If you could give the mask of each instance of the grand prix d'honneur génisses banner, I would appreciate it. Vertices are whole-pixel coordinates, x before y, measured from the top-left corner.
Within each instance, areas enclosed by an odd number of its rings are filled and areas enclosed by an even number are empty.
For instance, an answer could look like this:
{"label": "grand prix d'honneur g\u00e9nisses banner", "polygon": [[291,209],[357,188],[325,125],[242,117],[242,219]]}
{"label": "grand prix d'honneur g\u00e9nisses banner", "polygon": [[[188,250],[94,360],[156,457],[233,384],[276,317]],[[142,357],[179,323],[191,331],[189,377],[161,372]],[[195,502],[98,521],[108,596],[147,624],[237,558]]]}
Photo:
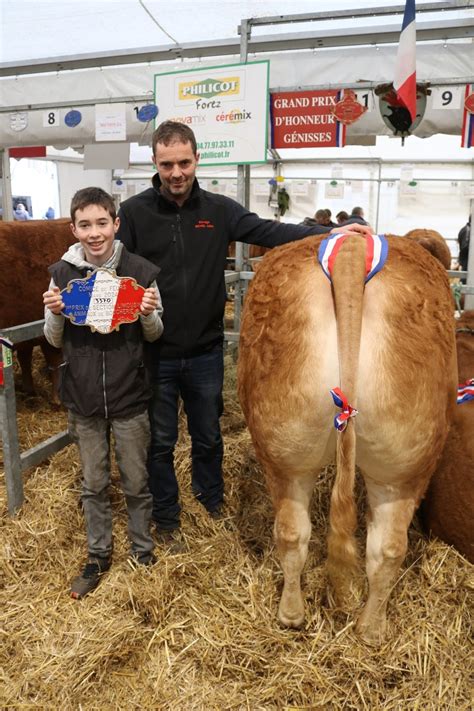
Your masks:
{"label": "grand prix d'honneur g\u00e9nisses banner", "polygon": [[159,110],[156,125],[166,120],[173,120],[189,125],[196,135],[200,157],[200,165],[262,163],[266,161],[268,116],[269,60],[164,73],[155,75],[155,102]]}

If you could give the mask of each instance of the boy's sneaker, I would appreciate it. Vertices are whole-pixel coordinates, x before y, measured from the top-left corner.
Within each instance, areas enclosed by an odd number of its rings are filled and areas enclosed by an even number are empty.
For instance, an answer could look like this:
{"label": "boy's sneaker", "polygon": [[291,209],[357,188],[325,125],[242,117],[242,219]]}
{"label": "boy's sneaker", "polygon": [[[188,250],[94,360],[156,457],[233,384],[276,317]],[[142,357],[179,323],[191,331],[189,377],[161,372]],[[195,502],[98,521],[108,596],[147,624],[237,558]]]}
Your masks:
{"label": "boy's sneaker", "polygon": [[138,564],[136,565],[150,567],[156,563],[157,559],[153,552],[146,552],[148,553],[136,554],[132,555],[131,559],[133,563]]}
{"label": "boy's sneaker", "polygon": [[101,576],[110,568],[111,562],[110,556],[105,558],[96,556],[90,556],[81,574],[73,580],[70,593],[71,597],[75,599],[81,599],[97,587],[100,581]]}
{"label": "boy's sneaker", "polygon": [[157,526],[156,529],[156,537],[158,544],[166,548],[167,552],[173,555],[183,553],[187,551],[187,547],[182,535],[180,528],[170,529],[163,529]]}

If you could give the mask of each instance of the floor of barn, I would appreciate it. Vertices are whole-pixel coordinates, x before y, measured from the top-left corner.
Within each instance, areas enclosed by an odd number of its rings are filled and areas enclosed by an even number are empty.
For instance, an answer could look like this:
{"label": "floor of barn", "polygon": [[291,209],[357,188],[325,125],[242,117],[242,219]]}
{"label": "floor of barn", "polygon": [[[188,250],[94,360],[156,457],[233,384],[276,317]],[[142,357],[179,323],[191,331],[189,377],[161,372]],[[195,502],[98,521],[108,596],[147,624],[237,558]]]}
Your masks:
{"label": "floor of barn", "polygon": [[[69,582],[84,560],[85,538],[80,505],[80,470],[74,446],[70,446],[24,476],[26,502],[17,518],[7,516],[4,480],[0,481],[0,708],[92,709],[378,709],[472,709],[471,652],[473,567],[442,542],[424,540],[416,521],[409,531],[409,553],[389,605],[389,639],[379,650],[366,647],[353,632],[354,614],[327,608],[324,567],[326,522],[332,469],[322,472],[312,505],[313,532],[303,582],[306,610],[306,625],[299,632],[281,628],[275,619],[282,580],[272,541],[272,513],[261,470],[255,461],[235,393],[235,367],[230,356],[226,358],[225,413],[222,420],[225,443],[226,519],[216,522],[208,517],[190,492],[189,442],[183,427],[176,456],[183,506],[183,533],[190,551],[174,557],[157,548],[158,563],[150,569],[133,569],[128,560],[125,510],[115,471],[111,487],[114,515],[115,552],[113,566],[94,593],[80,603],[68,597]],[[49,388],[40,355],[35,357],[36,398],[17,395],[20,442],[23,450],[65,427],[65,412],[49,407]]]}

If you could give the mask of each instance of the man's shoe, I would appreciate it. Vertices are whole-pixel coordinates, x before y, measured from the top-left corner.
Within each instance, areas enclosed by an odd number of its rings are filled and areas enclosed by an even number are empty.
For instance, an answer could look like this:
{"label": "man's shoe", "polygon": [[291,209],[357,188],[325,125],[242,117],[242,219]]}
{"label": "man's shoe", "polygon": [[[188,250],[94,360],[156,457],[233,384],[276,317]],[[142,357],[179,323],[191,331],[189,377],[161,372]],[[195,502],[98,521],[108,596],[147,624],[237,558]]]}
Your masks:
{"label": "man's shoe", "polygon": [[90,556],[81,574],[72,581],[70,594],[73,599],[81,599],[96,588],[100,581],[101,576],[110,568],[111,562],[111,557],[106,557]]}
{"label": "man's shoe", "polygon": [[225,515],[222,504],[213,509],[208,511],[209,516],[213,519],[216,520],[222,520],[225,516]]}
{"label": "man's shoe", "polygon": [[166,548],[167,552],[173,555],[183,553],[187,551],[187,547],[184,540],[180,528],[170,529],[163,529],[157,526],[156,529],[156,536],[158,544]]}

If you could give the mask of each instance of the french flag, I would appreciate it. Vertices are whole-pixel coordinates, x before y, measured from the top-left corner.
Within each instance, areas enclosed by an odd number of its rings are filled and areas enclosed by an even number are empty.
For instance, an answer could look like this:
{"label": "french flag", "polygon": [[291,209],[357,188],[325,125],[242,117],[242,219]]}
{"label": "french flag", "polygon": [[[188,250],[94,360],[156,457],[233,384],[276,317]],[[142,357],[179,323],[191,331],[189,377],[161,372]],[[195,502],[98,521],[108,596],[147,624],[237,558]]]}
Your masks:
{"label": "french flag", "polygon": [[406,107],[409,112],[413,123],[416,116],[416,38],[415,15],[415,0],[406,0],[403,22],[400,37],[397,55],[394,80],[393,85],[399,100]]}
{"label": "french flag", "polygon": [[[469,111],[464,106],[462,129],[462,137],[461,146],[467,148],[474,146],[474,114]],[[474,90],[474,84],[467,84],[465,91],[465,101]]]}

